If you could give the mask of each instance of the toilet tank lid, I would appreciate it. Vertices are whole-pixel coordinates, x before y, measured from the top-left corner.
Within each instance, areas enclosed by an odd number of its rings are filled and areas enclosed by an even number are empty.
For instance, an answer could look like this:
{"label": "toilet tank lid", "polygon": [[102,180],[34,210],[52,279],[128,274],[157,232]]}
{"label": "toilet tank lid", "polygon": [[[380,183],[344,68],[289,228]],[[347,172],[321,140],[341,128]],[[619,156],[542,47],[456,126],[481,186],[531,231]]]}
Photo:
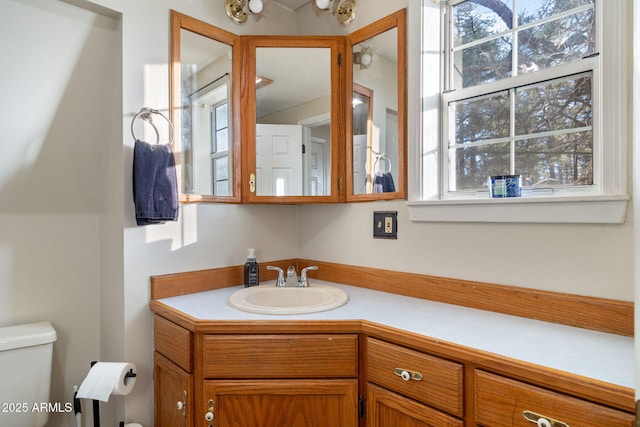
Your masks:
{"label": "toilet tank lid", "polygon": [[57,338],[56,332],[51,323],[47,321],[25,324],[4,327],[0,327],[0,351],[3,351],[45,344],[54,342]]}

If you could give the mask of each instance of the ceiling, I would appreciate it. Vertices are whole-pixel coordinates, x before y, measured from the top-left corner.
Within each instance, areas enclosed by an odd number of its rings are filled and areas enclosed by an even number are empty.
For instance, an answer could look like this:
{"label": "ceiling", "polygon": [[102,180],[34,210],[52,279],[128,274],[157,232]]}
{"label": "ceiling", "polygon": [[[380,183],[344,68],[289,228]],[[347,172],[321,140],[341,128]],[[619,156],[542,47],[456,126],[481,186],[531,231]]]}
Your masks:
{"label": "ceiling", "polygon": [[305,5],[310,3],[312,1],[310,0],[274,0],[274,3],[276,3],[284,7],[293,11],[295,11]]}

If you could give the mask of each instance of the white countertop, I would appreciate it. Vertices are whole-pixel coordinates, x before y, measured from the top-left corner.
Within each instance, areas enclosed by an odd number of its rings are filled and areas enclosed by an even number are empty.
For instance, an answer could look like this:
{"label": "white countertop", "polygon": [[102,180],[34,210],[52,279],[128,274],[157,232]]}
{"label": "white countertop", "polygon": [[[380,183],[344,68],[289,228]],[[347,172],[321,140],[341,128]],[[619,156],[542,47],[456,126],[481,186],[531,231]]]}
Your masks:
{"label": "white countertop", "polygon": [[317,280],[311,280],[311,286],[315,283],[331,285],[344,289],[349,295],[350,300],[346,305],[329,311],[300,315],[269,315],[255,314],[237,310],[227,305],[230,294],[243,287],[233,287],[161,299],[159,301],[196,319],[205,320],[366,320],[444,341],[469,347],[629,388],[635,389],[635,363],[633,338],[480,310]]}

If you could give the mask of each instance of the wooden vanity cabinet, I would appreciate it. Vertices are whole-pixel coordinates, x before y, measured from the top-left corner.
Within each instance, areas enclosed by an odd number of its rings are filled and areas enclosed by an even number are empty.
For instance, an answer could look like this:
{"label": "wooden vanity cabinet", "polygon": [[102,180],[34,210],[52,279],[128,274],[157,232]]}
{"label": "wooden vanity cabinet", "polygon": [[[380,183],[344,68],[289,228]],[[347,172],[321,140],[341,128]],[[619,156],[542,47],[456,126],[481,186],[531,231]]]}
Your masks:
{"label": "wooden vanity cabinet", "polygon": [[[243,426],[280,427],[285,426],[308,427],[322,427],[331,426],[358,427],[358,336],[354,334],[276,334],[272,335],[204,335],[203,340],[202,370],[204,379],[203,400],[196,412],[196,426],[234,427]],[[213,423],[206,421],[206,412],[213,413]]]}
{"label": "wooden vanity cabinet", "polygon": [[[633,427],[635,418],[629,405],[614,396],[626,399],[619,390],[569,376],[565,379],[573,385],[554,390],[546,368],[537,371],[530,366],[524,369],[486,354],[448,349],[446,358],[429,353],[429,348],[395,331],[391,334],[378,327],[375,332],[351,329],[347,332],[322,333],[323,328],[314,328],[315,333],[307,332],[307,326],[291,324],[287,329],[297,333],[264,333],[233,332],[227,326],[207,325],[204,332],[192,332],[156,314],[154,318],[154,388],[155,426],[220,427],[256,426],[267,427],[428,427],[528,427],[537,425],[537,417],[545,417],[551,427]],[[366,405],[366,414],[359,414],[359,386]]]}
{"label": "wooden vanity cabinet", "polygon": [[414,427],[426,426],[437,427],[463,427],[464,406],[463,383],[463,365],[373,338],[367,338],[366,374],[367,378],[367,427],[395,427],[399,426]]}

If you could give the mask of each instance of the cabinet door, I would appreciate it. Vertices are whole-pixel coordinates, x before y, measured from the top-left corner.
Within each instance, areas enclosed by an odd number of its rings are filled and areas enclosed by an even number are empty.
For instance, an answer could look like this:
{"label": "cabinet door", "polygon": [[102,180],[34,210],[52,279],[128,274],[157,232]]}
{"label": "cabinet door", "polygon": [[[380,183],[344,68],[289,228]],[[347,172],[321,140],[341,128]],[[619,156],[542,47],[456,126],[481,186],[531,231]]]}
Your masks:
{"label": "cabinet door", "polygon": [[203,402],[209,407],[212,402],[214,417],[213,424],[207,424],[205,417],[208,407],[196,409],[197,426],[213,425],[217,427],[257,426],[264,427],[326,427],[330,426],[357,427],[358,423],[357,402],[357,379],[341,379],[339,380],[215,380],[205,381]]}
{"label": "cabinet door", "polygon": [[367,427],[462,427],[464,422],[437,410],[395,393],[369,383],[368,388],[367,411]]}
{"label": "cabinet door", "polygon": [[155,427],[189,427],[193,425],[192,414],[192,376],[155,351],[154,356],[154,407]]}

